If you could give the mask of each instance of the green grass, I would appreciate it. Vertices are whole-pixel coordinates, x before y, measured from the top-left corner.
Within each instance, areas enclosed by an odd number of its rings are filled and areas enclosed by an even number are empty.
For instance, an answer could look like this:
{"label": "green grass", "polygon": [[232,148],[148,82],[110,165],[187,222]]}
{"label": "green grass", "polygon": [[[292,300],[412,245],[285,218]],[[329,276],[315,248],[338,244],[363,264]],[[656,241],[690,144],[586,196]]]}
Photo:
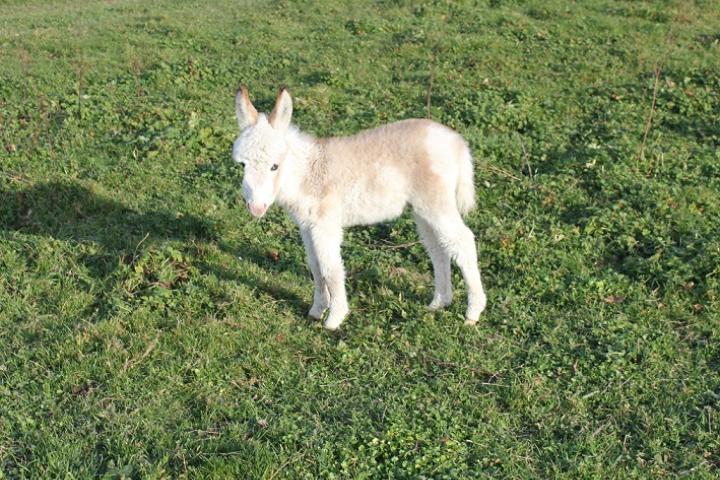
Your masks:
{"label": "green grass", "polygon": [[[315,2],[4,1],[0,14],[0,478],[654,478],[665,477],[716,478],[720,472],[720,14],[713,1],[639,1]],[[235,130],[233,95],[239,83],[247,83],[259,109],[269,110],[277,87],[287,83],[295,97],[295,123],[319,135],[344,134],[395,119],[426,116],[429,91],[430,116],[463,132],[475,152],[478,208],[467,219],[476,236],[490,305],[476,328],[463,326],[464,288],[456,271],[457,301],[444,313],[425,312],[432,293],[429,260],[418,243],[409,214],[392,224],[349,230],[344,249],[352,313],[338,334],[328,333],[306,317],[313,288],[296,227],[276,206],[263,221],[253,221],[242,206],[238,172],[228,161]],[[655,88],[655,109],[643,148]]]}

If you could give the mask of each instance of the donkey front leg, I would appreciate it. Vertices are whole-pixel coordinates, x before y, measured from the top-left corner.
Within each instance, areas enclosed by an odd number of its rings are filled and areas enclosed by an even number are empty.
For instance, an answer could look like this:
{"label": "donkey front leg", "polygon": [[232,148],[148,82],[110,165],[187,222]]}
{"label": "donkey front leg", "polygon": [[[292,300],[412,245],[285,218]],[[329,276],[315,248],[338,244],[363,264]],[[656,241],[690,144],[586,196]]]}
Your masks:
{"label": "donkey front leg", "polygon": [[314,284],[313,303],[308,313],[310,317],[320,320],[323,314],[328,307],[329,303],[329,293],[320,271],[315,250],[309,230],[305,228],[300,228],[301,235],[308,259],[308,263],[313,277]]}
{"label": "donkey front leg", "polygon": [[329,294],[329,312],[323,326],[330,330],[336,330],[343,321],[349,310],[347,302],[345,287],[345,274],[341,254],[342,229],[339,225],[335,227],[316,226],[310,231],[311,241],[316,257],[321,278]]}

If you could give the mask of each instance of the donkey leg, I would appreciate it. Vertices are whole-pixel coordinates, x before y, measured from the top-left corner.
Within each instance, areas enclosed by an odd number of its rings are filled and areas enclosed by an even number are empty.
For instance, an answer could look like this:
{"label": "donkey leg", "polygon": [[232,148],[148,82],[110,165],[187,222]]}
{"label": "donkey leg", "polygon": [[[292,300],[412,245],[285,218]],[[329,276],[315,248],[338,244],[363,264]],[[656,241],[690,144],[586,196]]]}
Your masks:
{"label": "donkey leg", "polygon": [[315,227],[311,232],[312,242],[318,264],[320,274],[329,294],[329,312],[323,326],[330,330],[336,330],[343,321],[349,311],[345,288],[345,274],[341,254],[342,229],[339,225],[331,227]]}
{"label": "donkey leg", "polygon": [[313,303],[308,313],[309,316],[319,320],[327,308],[329,303],[329,295],[327,287],[323,280],[318,263],[316,254],[310,233],[307,229],[301,229],[301,236],[304,244],[308,259],[309,266],[313,277],[314,284]]}
{"label": "donkey leg", "polygon": [[477,261],[477,253],[473,233],[464,223],[459,213],[456,211],[450,214],[437,215],[431,223],[440,243],[446,250],[449,255],[456,263],[461,271],[468,290],[468,305],[465,316],[465,323],[471,325],[477,323],[480,315],[485,308],[487,300],[483,287]]}
{"label": "donkey leg", "polygon": [[445,307],[451,303],[453,296],[451,278],[451,267],[450,258],[448,254],[439,243],[435,233],[430,225],[419,215],[415,213],[416,226],[420,237],[431,259],[434,273],[434,296],[428,308],[432,310],[440,309]]}

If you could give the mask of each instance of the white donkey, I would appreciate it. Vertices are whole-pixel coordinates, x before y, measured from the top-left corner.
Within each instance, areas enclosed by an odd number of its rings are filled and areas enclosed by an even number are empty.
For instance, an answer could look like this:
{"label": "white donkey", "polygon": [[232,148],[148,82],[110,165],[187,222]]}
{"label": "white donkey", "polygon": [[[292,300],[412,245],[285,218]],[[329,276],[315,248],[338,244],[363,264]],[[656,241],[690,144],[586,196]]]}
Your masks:
{"label": "white donkey", "polygon": [[459,134],[444,126],[428,120],[413,119],[392,123],[345,137],[317,138],[301,132],[290,124],[293,109],[291,96],[285,88],[280,90],[270,116],[259,114],[250,101],[246,87],[241,87],[236,96],[236,111],[240,134],[233,144],[233,160],[244,165],[243,194],[251,214],[260,219],[275,200],[284,207],[298,225],[307,254],[314,281],[314,300],[308,315],[319,320],[328,308],[324,328],[336,330],[348,313],[341,248],[344,227],[382,222],[398,217],[408,203],[412,206],[419,234],[430,256],[434,271],[434,296],[428,308],[439,309],[452,302],[451,258],[459,265],[468,289],[468,305],[465,316],[467,324],[475,324],[486,305],[486,297],[481,282],[473,233],[460,218],[475,205],[472,158],[467,144]]}

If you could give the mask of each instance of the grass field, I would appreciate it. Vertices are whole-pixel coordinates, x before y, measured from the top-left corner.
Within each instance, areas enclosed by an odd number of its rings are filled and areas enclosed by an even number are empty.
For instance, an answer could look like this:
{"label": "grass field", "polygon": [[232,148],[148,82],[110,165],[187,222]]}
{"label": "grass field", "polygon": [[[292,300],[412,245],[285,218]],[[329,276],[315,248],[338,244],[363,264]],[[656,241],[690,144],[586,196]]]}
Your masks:
{"label": "grass field", "polygon": [[[0,478],[573,478],[718,478],[720,471],[720,14],[716,1],[593,1],[360,2],[17,1],[0,0]],[[344,249],[352,314],[337,334],[306,318],[313,290],[297,228],[277,206],[259,222],[245,211],[239,189],[240,173],[229,161],[236,130],[233,97],[239,83],[247,84],[259,109],[271,108],[278,85],[287,84],[295,97],[295,123],[319,135],[344,134],[395,119],[430,116],[465,134],[475,154],[478,209],[466,220],[475,233],[490,304],[477,327],[463,326],[464,288],[455,270],[456,301],[446,312],[430,313],[423,308],[433,295],[430,266],[408,213],[395,223],[347,231]]]}

